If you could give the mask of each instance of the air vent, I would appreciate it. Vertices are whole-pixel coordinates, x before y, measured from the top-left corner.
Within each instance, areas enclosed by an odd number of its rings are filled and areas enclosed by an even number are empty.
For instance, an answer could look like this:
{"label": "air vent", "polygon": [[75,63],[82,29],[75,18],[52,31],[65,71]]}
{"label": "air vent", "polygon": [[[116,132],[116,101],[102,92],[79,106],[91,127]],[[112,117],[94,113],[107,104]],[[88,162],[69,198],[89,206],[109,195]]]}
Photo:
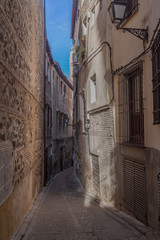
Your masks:
{"label": "air vent", "polygon": [[133,161],[126,159],[124,159],[124,202],[127,208],[133,212],[137,218],[146,224],[147,224],[147,203],[146,184],[145,168],[144,164],[143,164]]}

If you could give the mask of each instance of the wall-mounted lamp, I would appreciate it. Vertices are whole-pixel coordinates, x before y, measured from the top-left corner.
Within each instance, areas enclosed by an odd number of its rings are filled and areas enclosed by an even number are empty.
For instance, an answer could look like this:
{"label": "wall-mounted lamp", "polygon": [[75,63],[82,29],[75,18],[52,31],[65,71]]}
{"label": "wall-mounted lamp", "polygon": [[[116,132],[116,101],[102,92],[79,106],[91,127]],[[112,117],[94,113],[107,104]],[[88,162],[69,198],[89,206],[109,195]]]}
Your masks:
{"label": "wall-mounted lamp", "polygon": [[132,28],[122,28],[120,27],[120,23],[124,20],[126,16],[127,4],[126,0],[114,0],[114,2],[111,2],[111,3],[108,9],[112,23],[117,24],[119,24],[116,26],[117,30],[122,29],[123,31],[127,31],[139,38],[147,42],[148,40],[148,26],[146,29]]}
{"label": "wall-mounted lamp", "polygon": [[65,124],[68,126],[69,120],[69,116],[68,118],[67,114],[65,114],[64,117]]}

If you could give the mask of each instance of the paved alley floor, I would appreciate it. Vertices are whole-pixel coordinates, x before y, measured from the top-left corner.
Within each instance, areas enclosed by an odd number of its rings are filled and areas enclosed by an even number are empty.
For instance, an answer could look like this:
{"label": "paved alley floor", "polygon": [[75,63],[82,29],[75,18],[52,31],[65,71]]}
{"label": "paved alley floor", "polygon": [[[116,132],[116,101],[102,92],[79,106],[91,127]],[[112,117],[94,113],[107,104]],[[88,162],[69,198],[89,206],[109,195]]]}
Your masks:
{"label": "paved alley floor", "polygon": [[159,239],[159,237],[141,223],[115,210],[111,211],[109,209],[100,207],[95,201],[87,202],[82,187],[73,172],[73,167],[59,174],[55,177],[48,187],[43,190],[36,201],[31,211],[25,219],[24,222],[13,239],[16,240],[85,240],[132,240]]}

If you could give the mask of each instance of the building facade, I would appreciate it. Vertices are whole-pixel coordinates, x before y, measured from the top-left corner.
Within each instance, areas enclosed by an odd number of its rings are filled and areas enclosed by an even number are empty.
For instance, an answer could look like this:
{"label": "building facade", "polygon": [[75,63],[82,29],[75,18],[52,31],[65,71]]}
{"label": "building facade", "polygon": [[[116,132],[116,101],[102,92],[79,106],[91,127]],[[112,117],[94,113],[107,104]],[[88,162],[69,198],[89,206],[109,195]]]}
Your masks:
{"label": "building facade", "polygon": [[44,176],[45,184],[51,179],[53,172],[52,170],[53,166],[52,160],[53,158],[53,146],[52,142],[53,124],[53,105],[54,101],[53,96],[53,72],[54,74],[53,65],[53,60],[49,44],[48,40],[46,38],[46,46],[45,73],[45,151],[44,158],[45,156],[44,167],[44,171],[45,175]]}
{"label": "building facade", "polygon": [[44,98],[43,100],[44,90],[44,10],[41,0],[14,1],[14,4],[7,0],[0,1],[0,92],[0,239],[8,240],[22,222],[24,217],[28,212],[43,185],[43,169],[44,153],[43,126]]}
{"label": "building facade", "polygon": [[[143,222],[159,230],[160,213],[159,196],[160,198],[159,189],[160,151],[160,97],[160,75],[159,71],[160,67],[160,12],[159,14],[160,5],[160,1],[141,1],[135,0],[128,3],[125,17],[121,23],[120,27],[125,28],[135,28],[148,30],[148,35],[138,34],[138,37],[127,31],[124,34],[123,30],[117,30],[113,24],[109,23],[109,29],[112,29],[109,33],[113,48],[114,87],[116,122],[116,141],[118,144],[118,174],[119,184],[118,189],[120,198],[118,204],[121,209],[126,209],[132,213]],[[111,1],[108,1],[108,7]]]}
{"label": "building facade", "polygon": [[53,148],[54,162],[54,166],[55,172],[64,170],[65,169],[71,166],[72,166],[73,138],[72,128],[73,102],[73,84],[71,80],[67,79],[67,78],[62,71],[60,66],[55,60],[53,65],[54,69],[53,94],[55,100],[53,106],[53,122],[55,123],[53,129]]}
{"label": "building facade", "polygon": [[106,30],[107,26],[106,17],[106,11],[105,7],[102,8],[101,1],[85,1],[73,1],[71,36],[74,41],[73,70],[74,84],[75,82],[74,91],[75,89],[74,98],[74,112],[76,129],[75,136],[75,167],[80,178],[87,191],[100,201],[104,201],[113,205],[116,200],[116,175],[115,171],[116,161],[115,153],[114,126],[113,92],[113,86],[111,73],[112,71],[112,64],[110,60],[111,51],[111,47],[107,40],[107,35]]}
{"label": "building facade", "polygon": [[73,105],[72,101],[73,97],[73,85],[72,80],[67,79],[62,70],[60,66],[53,58],[50,46],[48,40],[46,40],[46,51],[47,55],[46,62],[46,94],[45,98],[46,106],[46,163],[46,172],[48,180],[57,173],[71,166],[72,164],[72,150],[73,146],[72,121],[72,117]]}
{"label": "building facade", "polygon": [[[159,15],[160,4],[158,0],[154,1],[149,0],[145,1],[125,1],[127,7],[125,15],[122,21],[118,23],[118,27],[112,23],[108,9],[112,1],[89,1],[85,0],[79,1],[74,0],[72,15],[71,37],[74,41],[74,55],[73,60],[77,55],[78,59],[73,68],[73,75],[75,79],[75,88],[74,99],[76,132],[75,135],[76,146],[75,150],[76,168],[77,173],[86,189],[91,189],[91,193],[94,197],[98,196],[99,200],[118,207],[118,208],[131,214],[146,224],[159,230],[160,209],[159,200],[159,192],[160,146],[159,142],[160,130],[159,126],[160,120],[160,91],[159,87],[160,77],[159,73],[160,51],[160,13]],[[80,65],[77,69],[77,61]]]}

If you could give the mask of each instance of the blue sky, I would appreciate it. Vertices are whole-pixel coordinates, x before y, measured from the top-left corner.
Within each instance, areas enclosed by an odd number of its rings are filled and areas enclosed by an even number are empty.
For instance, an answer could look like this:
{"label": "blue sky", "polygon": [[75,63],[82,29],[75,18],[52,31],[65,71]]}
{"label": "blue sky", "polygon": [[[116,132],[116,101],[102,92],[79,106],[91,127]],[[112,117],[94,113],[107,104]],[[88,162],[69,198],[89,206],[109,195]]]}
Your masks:
{"label": "blue sky", "polygon": [[58,62],[60,65],[64,73],[68,78],[69,76],[69,58],[70,50],[72,45],[72,41],[70,38],[71,23],[72,5],[72,0],[46,0],[46,20],[47,36],[51,47],[52,53],[54,60]]}

